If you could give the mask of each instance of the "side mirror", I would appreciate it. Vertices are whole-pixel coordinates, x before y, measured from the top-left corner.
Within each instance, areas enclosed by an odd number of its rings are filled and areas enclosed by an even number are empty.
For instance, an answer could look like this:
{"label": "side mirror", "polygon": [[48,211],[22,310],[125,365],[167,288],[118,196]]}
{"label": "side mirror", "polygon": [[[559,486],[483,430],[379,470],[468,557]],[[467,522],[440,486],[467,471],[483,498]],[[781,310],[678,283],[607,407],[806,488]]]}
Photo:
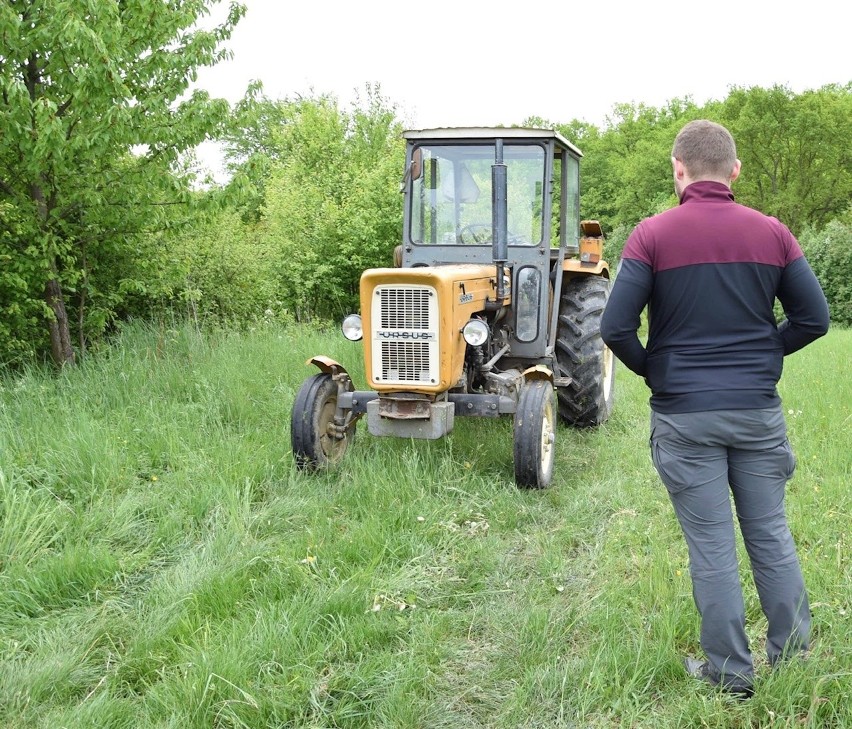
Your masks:
{"label": "side mirror", "polygon": [[422,149],[417,147],[412,154],[411,169],[411,179],[416,180],[420,178],[423,172],[422,159]]}

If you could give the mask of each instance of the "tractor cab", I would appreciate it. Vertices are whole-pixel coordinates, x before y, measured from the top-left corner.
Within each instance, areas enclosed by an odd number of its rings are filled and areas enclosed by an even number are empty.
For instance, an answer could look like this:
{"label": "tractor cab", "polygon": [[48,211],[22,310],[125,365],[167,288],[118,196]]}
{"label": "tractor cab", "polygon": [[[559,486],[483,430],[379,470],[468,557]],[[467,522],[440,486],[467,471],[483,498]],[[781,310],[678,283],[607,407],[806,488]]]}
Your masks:
{"label": "tractor cab", "polygon": [[555,131],[530,129],[484,129],[468,128],[408,131],[403,135],[407,141],[402,258],[402,267],[454,265],[463,263],[494,264],[497,283],[511,281],[491,304],[495,310],[507,303],[507,290],[515,291],[509,338],[515,355],[522,357],[544,357],[548,346],[552,263],[577,253],[580,230],[579,207],[579,168],[582,152]]}

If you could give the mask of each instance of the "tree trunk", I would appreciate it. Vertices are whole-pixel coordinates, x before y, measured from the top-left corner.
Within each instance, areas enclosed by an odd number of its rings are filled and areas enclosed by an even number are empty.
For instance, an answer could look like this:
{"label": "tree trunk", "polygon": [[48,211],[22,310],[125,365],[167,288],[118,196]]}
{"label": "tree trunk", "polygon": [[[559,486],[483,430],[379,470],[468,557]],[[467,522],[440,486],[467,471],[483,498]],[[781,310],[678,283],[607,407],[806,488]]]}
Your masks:
{"label": "tree trunk", "polygon": [[[45,285],[44,295],[45,301],[53,315],[48,321],[52,359],[57,366],[62,367],[75,364],[75,354],[71,341],[70,327],[59,277],[56,255],[46,245],[50,272],[50,277]],[[45,195],[43,185],[33,183],[30,187],[30,195],[36,206],[39,218],[45,230],[49,216],[49,212],[53,206],[53,200],[48,200]]]}
{"label": "tree trunk", "polygon": [[71,337],[68,317],[60,284],[58,278],[54,276],[47,283],[45,287],[45,301],[53,313],[53,317],[49,321],[49,328],[52,358],[59,367],[75,364],[75,353],[71,343]]}

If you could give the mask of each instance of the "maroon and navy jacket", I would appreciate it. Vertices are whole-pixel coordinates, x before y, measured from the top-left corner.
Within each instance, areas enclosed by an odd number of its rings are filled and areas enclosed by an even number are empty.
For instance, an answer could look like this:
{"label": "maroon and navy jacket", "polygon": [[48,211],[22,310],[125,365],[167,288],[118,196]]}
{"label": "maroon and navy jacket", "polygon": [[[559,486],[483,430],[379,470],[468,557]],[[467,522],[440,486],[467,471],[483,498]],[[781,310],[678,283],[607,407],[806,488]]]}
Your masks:
{"label": "maroon and navy jacket", "polygon": [[[679,206],[641,222],[628,238],[601,325],[602,339],[630,370],[644,377],[651,391],[650,407],[660,413],[696,412],[706,410],[768,408],[780,404],[776,386],[782,372],[783,358],[826,333],[830,317],[824,294],[792,233],[778,220],[735,202],[731,190],[721,182],[699,181],[685,188]],[[644,347],[638,336],[641,312],[648,306],[648,339]],[[777,298],[787,318],[778,326],[773,308]]]}

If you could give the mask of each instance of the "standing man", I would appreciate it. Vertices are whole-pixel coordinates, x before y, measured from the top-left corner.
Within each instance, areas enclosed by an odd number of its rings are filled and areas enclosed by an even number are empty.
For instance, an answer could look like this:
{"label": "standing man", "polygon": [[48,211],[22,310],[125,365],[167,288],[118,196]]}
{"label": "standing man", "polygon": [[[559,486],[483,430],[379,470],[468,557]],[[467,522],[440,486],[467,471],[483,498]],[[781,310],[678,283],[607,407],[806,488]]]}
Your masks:
{"label": "standing man", "polygon": [[[672,152],[673,175],[680,206],[640,222],[629,236],[601,325],[602,338],[616,356],[650,386],[652,461],[668,491],[688,546],[694,600],[701,617],[700,641],[707,660],[685,659],[688,673],[746,699],[753,693],[753,662],[745,630],[745,611],[738,571],[731,493],[761,604],[768,621],[766,648],[771,665],[808,648],[810,623],[808,599],[784,507],[785,487],[795,468],[777,388],[784,358],[826,333],[830,315],[823,292],[792,233],[777,220],[735,202],[730,186],[740,173],[734,140],[726,128],[705,119],[687,123],[677,135]],[[647,347],[639,340],[640,315],[647,305],[649,325]],[[777,326],[772,306],[779,299],[787,319]]]}

